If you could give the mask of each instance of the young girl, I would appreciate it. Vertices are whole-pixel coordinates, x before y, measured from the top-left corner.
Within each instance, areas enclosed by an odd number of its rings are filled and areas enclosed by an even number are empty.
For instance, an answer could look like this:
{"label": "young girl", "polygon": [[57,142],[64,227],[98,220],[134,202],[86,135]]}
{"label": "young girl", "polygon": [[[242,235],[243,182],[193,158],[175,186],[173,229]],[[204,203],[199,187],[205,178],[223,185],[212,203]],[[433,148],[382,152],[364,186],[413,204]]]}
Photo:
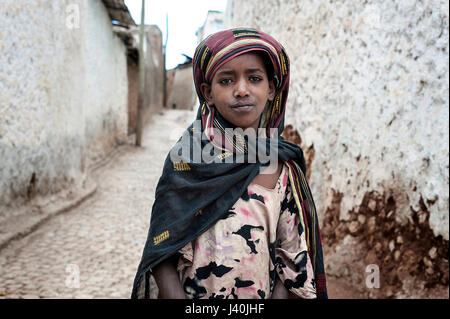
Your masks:
{"label": "young girl", "polygon": [[[159,298],[306,298],[327,298],[319,225],[312,196],[305,178],[305,163],[302,150],[296,145],[285,141],[281,135],[284,128],[285,109],[289,86],[289,59],[283,47],[272,37],[262,32],[249,29],[233,29],[216,33],[200,43],[196,50],[193,61],[194,80],[200,103],[196,121],[186,131],[190,142],[204,147],[209,144],[220,150],[220,161],[190,160],[174,161],[172,156],[167,157],[156,191],[147,240],[133,286],[132,298],[149,298],[150,276],[154,276],[159,289]],[[254,130],[256,139],[278,140],[276,156],[279,160],[274,173],[260,172],[266,166],[259,160],[252,162],[248,160],[249,146],[244,139],[227,137],[227,129]],[[243,155],[246,161],[227,161],[228,156]],[[196,133],[203,137],[200,141],[194,137]],[[257,133],[257,129],[263,132],[263,137]]]}

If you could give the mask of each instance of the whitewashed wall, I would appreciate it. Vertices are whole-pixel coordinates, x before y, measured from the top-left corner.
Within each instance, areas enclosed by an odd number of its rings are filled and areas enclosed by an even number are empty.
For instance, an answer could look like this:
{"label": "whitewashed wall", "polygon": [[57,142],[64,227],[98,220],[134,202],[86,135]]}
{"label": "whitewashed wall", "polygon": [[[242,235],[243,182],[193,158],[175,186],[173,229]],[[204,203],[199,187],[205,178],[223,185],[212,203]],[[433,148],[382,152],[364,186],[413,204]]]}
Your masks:
{"label": "whitewashed wall", "polygon": [[36,175],[35,195],[45,195],[82,183],[85,178],[86,166],[90,161],[102,156],[119,140],[125,138],[127,121],[127,95],[126,50],[120,39],[112,33],[111,21],[104,6],[100,0],[43,1],[5,0],[0,7],[0,209],[13,205],[20,205],[25,201],[32,173]]}
{"label": "whitewashed wall", "polygon": [[[350,226],[346,233],[358,233],[358,227],[363,227],[369,218],[363,211],[369,211],[380,228],[378,215],[388,206],[395,206],[393,220],[399,229],[410,223],[428,223],[432,231],[430,241],[435,237],[448,245],[449,226],[449,82],[448,1],[363,1],[229,0],[226,15],[226,27],[255,27],[272,35],[285,46],[291,61],[291,83],[285,124],[291,124],[299,133],[305,148],[314,147],[310,181],[322,223],[327,212],[337,212],[339,222]],[[446,279],[441,282],[448,282],[448,253],[442,253],[442,267],[447,269]],[[345,261],[329,256],[329,272],[333,272],[333,264]],[[394,239],[393,248],[385,250],[393,255],[399,245]],[[358,247],[338,242],[351,250],[358,251]],[[337,222],[328,233],[340,231]],[[342,269],[335,275],[346,275]],[[430,258],[424,250],[425,256],[419,258]]]}

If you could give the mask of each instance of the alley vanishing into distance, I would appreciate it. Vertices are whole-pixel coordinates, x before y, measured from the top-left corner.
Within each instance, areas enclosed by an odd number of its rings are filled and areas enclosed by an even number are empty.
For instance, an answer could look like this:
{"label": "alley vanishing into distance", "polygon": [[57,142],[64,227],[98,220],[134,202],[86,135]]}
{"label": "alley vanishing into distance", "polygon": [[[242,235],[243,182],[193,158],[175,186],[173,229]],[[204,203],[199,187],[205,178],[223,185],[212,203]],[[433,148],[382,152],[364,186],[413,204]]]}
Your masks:
{"label": "alley vanishing into distance", "polygon": [[129,298],[134,277],[146,238],[149,222],[149,215],[154,198],[155,189],[167,153],[176,140],[171,140],[170,128],[186,128],[195,116],[193,112],[174,110],[155,114],[148,124],[144,132],[143,147],[128,145],[119,146],[118,151],[106,164],[95,171],[93,177],[99,185],[96,193],[77,207],[52,218],[26,237],[12,242],[0,252],[0,289],[4,294],[1,298]]}
{"label": "alley vanishing into distance", "polygon": [[[144,131],[143,147],[137,148],[132,145],[122,145],[106,163],[93,172],[93,177],[99,186],[96,193],[76,207],[53,217],[27,236],[10,242],[0,253],[0,298],[129,298],[134,277],[146,238],[149,222],[149,216],[153,202],[155,189],[168,151],[188,125],[194,120],[196,111],[176,110],[164,110],[153,116]],[[356,298],[345,284],[329,278],[328,286],[330,298]]]}

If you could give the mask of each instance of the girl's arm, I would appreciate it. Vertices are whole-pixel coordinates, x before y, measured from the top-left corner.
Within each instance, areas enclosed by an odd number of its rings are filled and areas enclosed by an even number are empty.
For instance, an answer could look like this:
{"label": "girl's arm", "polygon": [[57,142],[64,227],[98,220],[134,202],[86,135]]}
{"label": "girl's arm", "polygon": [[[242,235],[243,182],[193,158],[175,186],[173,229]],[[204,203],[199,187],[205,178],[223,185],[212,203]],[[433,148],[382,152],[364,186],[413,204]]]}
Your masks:
{"label": "girl's arm", "polygon": [[164,299],[186,299],[186,296],[182,288],[178,274],[174,263],[170,257],[153,268],[153,274],[156,282],[159,289],[159,298]]}

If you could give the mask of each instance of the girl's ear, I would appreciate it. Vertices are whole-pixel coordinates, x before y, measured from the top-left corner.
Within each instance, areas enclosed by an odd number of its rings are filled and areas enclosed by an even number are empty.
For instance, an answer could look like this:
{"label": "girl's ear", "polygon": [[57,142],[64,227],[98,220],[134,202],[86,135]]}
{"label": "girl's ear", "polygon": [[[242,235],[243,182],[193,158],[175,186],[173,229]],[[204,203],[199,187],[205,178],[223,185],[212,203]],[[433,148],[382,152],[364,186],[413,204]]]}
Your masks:
{"label": "girl's ear", "polygon": [[274,100],[276,90],[275,89],[275,85],[273,80],[270,80],[269,82],[269,86],[268,99],[269,101],[273,101],[273,98]]}
{"label": "girl's ear", "polygon": [[211,93],[211,85],[210,85],[206,83],[202,83],[200,87],[201,92],[203,96],[206,100],[209,105],[212,105],[213,99]]}

